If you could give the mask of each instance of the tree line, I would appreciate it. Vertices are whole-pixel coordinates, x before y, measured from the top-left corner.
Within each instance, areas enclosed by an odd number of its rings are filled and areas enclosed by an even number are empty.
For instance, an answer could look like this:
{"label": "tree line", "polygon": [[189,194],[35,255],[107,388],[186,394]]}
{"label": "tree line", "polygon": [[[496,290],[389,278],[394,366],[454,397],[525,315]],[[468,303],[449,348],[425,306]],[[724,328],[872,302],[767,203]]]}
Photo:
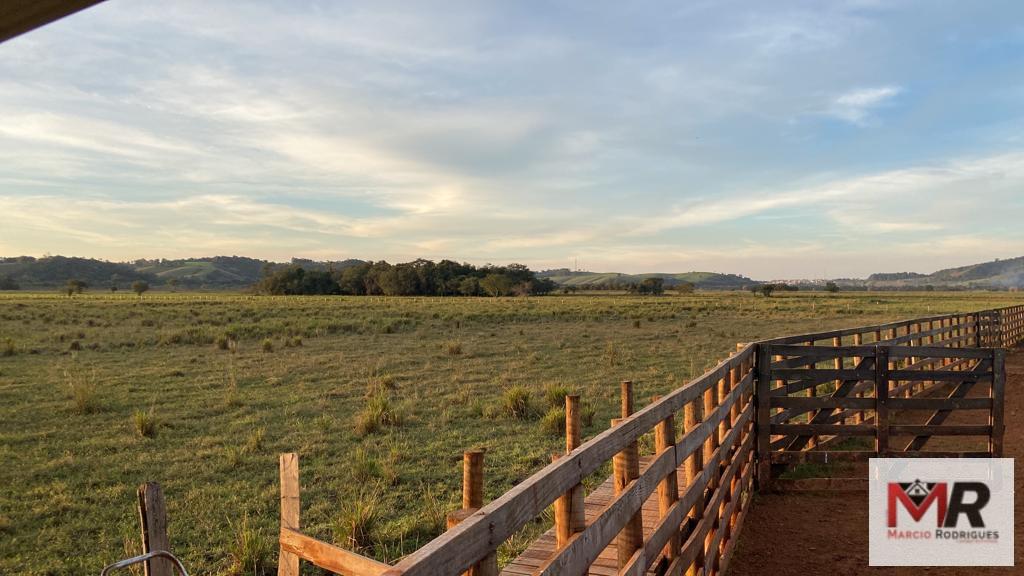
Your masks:
{"label": "tree line", "polygon": [[512,264],[505,266],[486,265],[479,267],[470,264],[444,260],[436,263],[426,259],[418,259],[412,262],[393,264],[383,261],[358,263],[341,268],[314,269],[295,264],[265,266],[263,277],[254,287],[256,292],[277,295],[375,295],[398,296],[503,296],[548,294],[557,287],[550,279],[539,278],[523,264]]}

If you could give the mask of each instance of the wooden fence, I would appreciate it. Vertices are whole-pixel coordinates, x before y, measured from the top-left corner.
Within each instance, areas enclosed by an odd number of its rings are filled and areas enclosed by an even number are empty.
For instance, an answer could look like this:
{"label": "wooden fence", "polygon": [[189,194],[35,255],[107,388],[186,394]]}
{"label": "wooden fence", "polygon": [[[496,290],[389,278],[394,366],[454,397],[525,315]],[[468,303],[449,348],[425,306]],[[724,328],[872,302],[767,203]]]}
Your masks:
{"label": "wooden fence", "polygon": [[[830,459],[860,459],[875,455],[977,456],[1001,454],[1004,371],[1002,346],[1016,345],[1024,336],[1024,307],[920,318],[887,324],[772,339],[737,347],[737,352],[703,375],[634,413],[631,385],[623,383],[622,414],[609,429],[581,444],[577,397],[566,397],[566,453],[489,504],[482,503],[483,454],[466,453],[464,465],[463,508],[449,516],[449,530],[392,566],[304,535],[300,530],[299,468],[296,454],[281,456],[281,522],[279,575],[297,576],[301,559],[336,573],[352,576],[466,574],[489,576],[499,573],[495,553],[504,542],[554,505],[555,525],[546,544],[541,540],[503,569],[505,574],[567,575],[596,574],[722,574],[726,569],[757,483],[764,487],[772,481],[772,466]],[[983,435],[988,443],[976,452],[922,450],[934,435]],[[582,481],[611,460],[613,478],[584,498]],[[944,424],[948,416],[960,410],[986,410],[986,424]],[[836,441],[860,435],[874,438],[873,450],[837,450]],[[890,413],[899,410],[928,413],[925,424],[894,423]],[[641,436],[654,432],[655,453],[643,457],[637,449]],[[685,426],[678,438],[675,418],[682,412]],[[901,435],[909,438],[906,444],[894,443]],[[948,389],[945,398],[933,396]]]}

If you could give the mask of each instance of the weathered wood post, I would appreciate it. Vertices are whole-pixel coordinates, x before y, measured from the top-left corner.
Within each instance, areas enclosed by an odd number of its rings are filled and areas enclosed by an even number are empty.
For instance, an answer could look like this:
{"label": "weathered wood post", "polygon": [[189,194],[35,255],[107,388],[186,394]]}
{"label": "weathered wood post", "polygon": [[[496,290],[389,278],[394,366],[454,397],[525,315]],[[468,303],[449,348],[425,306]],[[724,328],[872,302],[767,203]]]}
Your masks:
{"label": "weathered wood post", "polygon": [[[639,477],[639,456],[637,442],[634,440],[613,457],[614,492],[616,496],[620,495],[631,482]],[[616,539],[618,566],[620,570],[628,564],[634,553],[642,547],[643,543],[642,506],[631,519],[626,522]],[[619,425],[624,419],[613,419],[611,423],[612,427]]]}
{"label": "weathered wood post", "polygon": [[992,406],[990,416],[991,436],[989,445],[991,457],[1000,459],[1003,455],[1004,420],[1005,368],[1005,361],[1006,349],[996,347],[993,351],[993,378],[990,392],[992,399]]}
{"label": "weathered wood post", "polygon": [[[447,515],[447,528],[450,530],[470,516],[483,506],[483,482],[484,474],[483,470],[484,456],[484,450],[473,450],[464,452],[463,459],[463,488],[462,509],[451,513]],[[465,576],[498,576],[496,553],[492,551],[465,573]]]}
{"label": "weathered wood post", "polygon": [[[166,506],[160,485],[155,482],[147,482],[138,487],[138,506],[140,521],[143,553],[147,553],[160,550],[171,551],[167,530]],[[146,576],[172,576],[176,573],[174,565],[168,558],[154,558],[145,562],[144,571]]]}
{"label": "weathered wood post", "polygon": [[879,457],[886,457],[886,453],[889,449],[889,414],[887,405],[889,392],[889,375],[890,365],[888,348],[878,345],[875,352],[876,356],[875,361],[876,425],[876,451]]}
{"label": "weathered wood post", "polygon": [[628,380],[626,380],[621,382],[621,418],[627,418],[634,413],[634,405],[633,382]]}
{"label": "weathered wood post", "polygon": [[[854,412],[853,424],[857,425],[862,424],[864,420],[864,411],[860,409]],[[863,334],[859,332],[853,335],[853,346],[863,346]],[[858,368],[862,362],[863,358],[859,356],[853,356],[852,363],[854,368]],[[858,398],[864,398],[865,394],[863,388],[854,395]],[[861,387],[861,382],[858,382],[857,386]]]}
{"label": "weathered wood post", "polygon": [[[813,449],[817,447],[819,443],[819,437],[817,433],[812,434],[808,443],[808,449]],[[809,387],[807,391],[807,396],[812,398],[817,396],[817,389],[818,385],[814,384]],[[806,420],[809,425],[812,421],[816,411],[809,410],[806,415]],[[808,341],[807,345],[811,347],[815,347],[816,341],[812,339]],[[812,368],[818,368],[819,365],[816,361],[812,366]]]}
{"label": "weathered wood post", "polygon": [[[838,354],[833,363],[835,369],[839,370],[844,367],[844,358]],[[838,336],[837,337],[833,337],[832,342],[833,347],[837,348],[842,346],[842,338]],[[838,377],[834,380],[834,385],[837,391],[841,388],[843,382],[842,378]],[[846,420],[845,416],[841,416],[839,422],[841,424],[846,424]],[[839,408],[840,414],[845,414],[845,409]]]}
{"label": "weathered wood post", "polygon": [[757,344],[757,358],[755,367],[757,372],[755,402],[756,400],[756,416],[755,421],[757,438],[756,443],[758,463],[757,474],[758,490],[769,491],[771,487],[770,423],[770,416],[771,362],[772,358],[769,345],[763,344]]}
{"label": "weathered wood post", "polygon": [[[686,460],[684,466],[685,481],[687,486],[692,486],[703,471],[703,452],[701,447],[697,447]],[[701,399],[697,398],[684,406],[684,428],[687,435],[693,432],[700,424],[702,417],[702,410]],[[688,515],[690,525],[695,526],[704,516],[704,497],[699,497]],[[696,576],[700,571],[703,565],[703,554],[698,554],[693,564],[687,569],[686,576]]]}
{"label": "weathered wood post", "polygon": [[[678,500],[678,481],[675,468],[659,483],[658,490],[659,514],[661,518],[666,517],[672,507]],[[655,431],[655,441],[656,455],[660,455],[666,451],[670,450],[674,451],[676,442],[674,416],[670,415],[658,424]],[[674,530],[664,550],[665,557],[670,562],[679,556],[681,548],[681,536],[679,530]]]}
{"label": "weathered wood post", "polygon": [[[585,507],[583,486],[578,484],[558,499],[555,504],[556,545],[559,549],[566,544],[573,534],[583,531],[585,527]],[[578,395],[567,395],[565,399],[566,417],[565,427],[566,431],[566,453],[570,452],[581,444],[581,420]]]}
{"label": "weathered wood post", "polygon": [[[287,529],[300,530],[300,498],[299,465],[297,453],[285,453],[280,455],[279,460],[280,488],[280,520],[282,529]],[[299,576],[299,557],[280,546],[279,551],[278,576]]]}
{"label": "weathered wood post", "polygon": [[[703,392],[703,418],[710,418],[715,412],[717,405],[717,383],[713,383]],[[715,451],[718,447],[718,439],[717,428],[712,428],[704,444],[704,460],[705,464],[710,462]]]}

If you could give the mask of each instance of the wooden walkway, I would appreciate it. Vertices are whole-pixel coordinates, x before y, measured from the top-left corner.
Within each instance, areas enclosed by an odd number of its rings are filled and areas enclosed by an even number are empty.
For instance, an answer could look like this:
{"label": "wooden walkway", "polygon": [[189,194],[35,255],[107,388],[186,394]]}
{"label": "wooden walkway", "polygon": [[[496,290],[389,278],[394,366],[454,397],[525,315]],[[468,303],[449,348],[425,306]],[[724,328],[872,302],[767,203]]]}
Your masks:
{"label": "wooden walkway", "polygon": [[[518,557],[505,566],[501,573],[505,576],[526,576],[533,575],[543,563],[554,555],[556,543],[554,527],[537,539]],[[614,498],[613,480],[611,476],[591,493],[585,500],[585,512],[587,525],[591,524]],[[618,575],[617,553],[614,540],[591,566],[588,574],[596,576],[614,576]],[[643,505],[643,524],[645,540],[649,538],[660,516],[657,490]],[[677,469],[680,497],[685,491],[685,470],[681,467]],[[640,461],[641,475],[653,459],[653,456],[641,456]]]}

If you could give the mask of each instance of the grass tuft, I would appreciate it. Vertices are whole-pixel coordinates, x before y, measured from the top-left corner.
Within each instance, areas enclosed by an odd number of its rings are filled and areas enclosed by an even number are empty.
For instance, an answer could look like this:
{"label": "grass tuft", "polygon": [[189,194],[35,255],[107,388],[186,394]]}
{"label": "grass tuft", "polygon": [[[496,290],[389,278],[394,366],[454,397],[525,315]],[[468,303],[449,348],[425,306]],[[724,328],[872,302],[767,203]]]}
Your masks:
{"label": "grass tuft", "polygon": [[150,411],[136,410],[133,415],[133,428],[135,433],[139,436],[145,438],[150,438],[155,437],[158,425],[152,408]]}
{"label": "grass tuft", "polygon": [[502,414],[508,418],[520,420],[526,420],[535,417],[538,412],[531,391],[525,386],[517,385],[506,389],[502,398]]}
{"label": "grass tuft", "polygon": [[261,530],[250,523],[247,513],[235,528],[235,540],[229,552],[231,564],[226,573],[231,576],[270,576],[276,572],[272,563],[273,544],[270,538]]}
{"label": "grass tuft", "polygon": [[554,384],[548,384],[544,390],[544,396],[545,402],[548,407],[565,407],[565,397],[572,394],[570,388],[564,385]]}
{"label": "grass tuft", "polygon": [[551,407],[540,420],[540,427],[545,433],[554,436],[562,436],[565,432],[565,425],[566,415],[564,407]]}
{"label": "grass tuft", "polygon": [[371,395],[362,411],[356,415],[355,432],[360,436],[365,436],[379,431],[386,427],[400,427],[404,423],[405,417],[404,410],[395,403],[388,390],[382,389]]}
{"label": "grass tuft", "polygon": [[334,520],[332,528],[335,542],[350,550],[361,553],[369,553],[377,538],[378,525],[381,515],[380,495],[376,488],[370,491],[363,490],[354,498],[346,498],[339,513]]}
{"label": "grass tuft", "polygon": [[455,356],[463,354],[463,346],[461,340],[448,340],[443,343],[443,348],[447,355],[451,356]]}
{"label": "grass tuft", "polygon": [[72,403],[72,410],[78,414],[90,414],[99,411],[100,407],[97,391],[97,386],[94,378],[87,379],[80,373],[73,373],[68,370],[64,370],[64,376],[69,389]]}

